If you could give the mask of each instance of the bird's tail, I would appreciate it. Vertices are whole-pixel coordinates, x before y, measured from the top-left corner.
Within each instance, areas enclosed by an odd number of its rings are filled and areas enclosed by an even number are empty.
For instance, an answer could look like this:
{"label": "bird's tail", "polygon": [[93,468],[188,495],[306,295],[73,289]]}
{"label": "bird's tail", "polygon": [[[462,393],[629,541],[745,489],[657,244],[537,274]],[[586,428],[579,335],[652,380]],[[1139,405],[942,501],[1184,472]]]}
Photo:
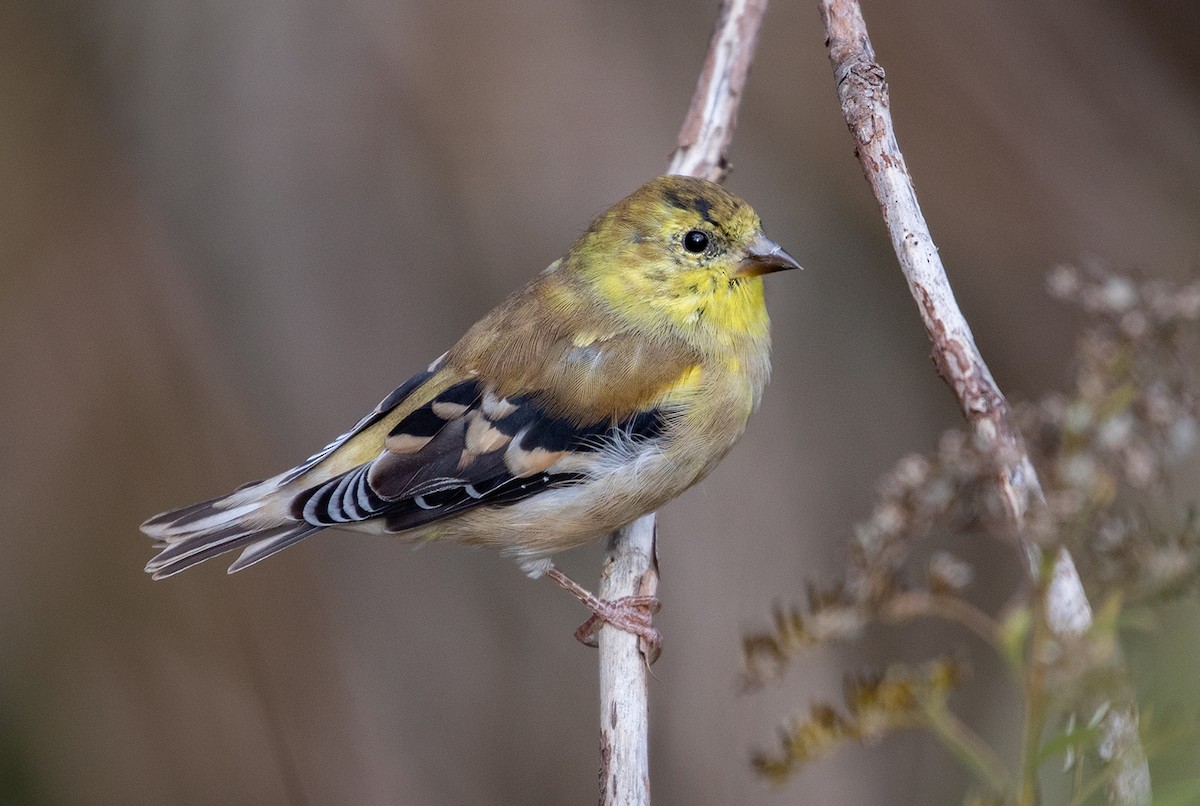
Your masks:
{"label": "bird's tail", "polygon": [[232,573],[255,563],[325,528],[294,519],[286,511],[286,507],[280,498],[278,479],[270,479],[245,486],[229,495],[162,513],[146,521],[140,527],[142,532],[154,539],[159,552],[144,569],[156,579],[168,577],[215,556],[242,548],[242,555],[227,569]]}

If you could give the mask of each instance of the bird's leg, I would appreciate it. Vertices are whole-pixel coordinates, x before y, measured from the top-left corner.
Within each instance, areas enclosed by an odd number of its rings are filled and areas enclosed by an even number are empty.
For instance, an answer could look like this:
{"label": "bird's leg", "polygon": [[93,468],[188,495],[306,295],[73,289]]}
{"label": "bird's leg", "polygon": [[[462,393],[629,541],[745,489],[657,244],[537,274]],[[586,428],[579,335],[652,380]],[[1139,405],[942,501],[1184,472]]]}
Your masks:
{"label": "bird's leg", "polygon": [[606,622],[621,630],[643,638],[651,648],[651,657],[658,655],[662,642],[662,635],[652,624],[652,615],[660,609],[661,604],[655,596],[628,596],[613,600],[601,599],[581,586],[552,564],[546,574],[592,611],[593,615],[576,630],[575,636],[581,643],[594,647],[598,645],[596,636],[600,622]]}

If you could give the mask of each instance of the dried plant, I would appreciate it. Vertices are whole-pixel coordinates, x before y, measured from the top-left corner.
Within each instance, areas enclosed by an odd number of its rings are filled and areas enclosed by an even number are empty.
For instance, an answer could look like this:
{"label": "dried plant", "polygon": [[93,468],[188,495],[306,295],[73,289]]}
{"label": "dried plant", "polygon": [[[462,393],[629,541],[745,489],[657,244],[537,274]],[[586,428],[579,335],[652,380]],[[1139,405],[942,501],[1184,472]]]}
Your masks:
{"label": "dried plant", "polygon": [[[1021,535],[1017,535],[994,480],[1010,460],[962,429],[946,432],[932,453],[905,457],[881,480],[873,513],[855,528],[845,574],[836,585],[809,588],[804,606],[777,609],[770,629],[744,637],[746,683],[753,689],[783,674],[802,650],[857,639],[869,624],[895,624],[925,617],[956,623],[981,637],[1009,669],[1025,703],[1023,752],[1015,770],[954,716],[949,706],[950,691],[962,676],[962,663],[940,659],[920,668],[891,665],[873,677],[848,684],[843,711],[824,701],[811,705],[808,717],[787,723],[778,746],[753,758],[757,771],[779,782],[847,740],[863,742],[899,728],[927,728],[975,773],[983,790],[964,801],[975,804],[1036,804],[1038,772],[1054,759],[1072,771],[1072,803],[1082,803],[1104,791],[1112,803],[1145,803],[1150,793],[1147,762],[1138,737],[1137,697],[1121,663],[1117,627],[1139,612],[1200,588],[1200,524],[1190,490],[1176,489],[1180,469],[1200,444],[1199,280],[1182,285],[1112,273],[1100,267],[1062,267],[1051,272],[1048,289],[1055,298],[1078,305],[1086,314],[1071,391],[1017,407],[1017,419],[1045,491],[1045,504],[1031,510]],[[966,595],[974,572],[967,562],[938,550],[916,568],[917,548],[930,539],[974,539],[981,534],[995,537],[1033,555],[1034,581],[997,614],[986,612]],[[1045,591],[1052,585],[1060,549],[1068,548],[1097,612],[1094,620],[1072,633],[1048,629]]]}

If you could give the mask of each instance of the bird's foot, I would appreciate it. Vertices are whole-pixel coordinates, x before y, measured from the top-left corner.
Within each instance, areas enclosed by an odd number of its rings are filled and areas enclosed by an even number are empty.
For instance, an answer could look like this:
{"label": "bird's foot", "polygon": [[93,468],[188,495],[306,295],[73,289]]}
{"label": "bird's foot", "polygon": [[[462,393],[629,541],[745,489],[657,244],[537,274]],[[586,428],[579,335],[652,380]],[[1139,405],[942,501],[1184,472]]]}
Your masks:
{"label": "bird's foot", "polygon": [[593,647],[598,646],[597,634],[602,625],[606,623],[640,638],[643,652],[651,664],[661,652],[662,634],[652,625],[652,616],[659,611],[661,604],[657,597],[635,595],[613,600],[601,599],[581,586],[553,565],[547,573],[554,581],[569,592],[592,611],[592,615],[574,633],[576,639],[585,645]]}
{"label": "bird's foot", "polygon": [[596,634],[603,623],[608,623],[621,630],[643,638],[657,651],[661,649],[662,639],[661,633],[652,625],[652,616],[661,608],[661,604],[657,598],[652,596],[629,596],[614,600],[595,599],[595,606],[590,605],[594,614],[576,630],[575,637],[583,644],[594,647],[598,645]]}

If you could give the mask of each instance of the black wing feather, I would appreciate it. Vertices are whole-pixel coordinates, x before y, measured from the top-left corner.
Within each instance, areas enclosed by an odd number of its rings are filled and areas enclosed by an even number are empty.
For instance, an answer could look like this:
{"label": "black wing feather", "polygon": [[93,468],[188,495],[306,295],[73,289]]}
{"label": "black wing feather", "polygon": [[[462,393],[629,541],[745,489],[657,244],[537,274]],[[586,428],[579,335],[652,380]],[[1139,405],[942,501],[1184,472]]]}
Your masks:
{"label": "black wing feather", "polygon": [[[512,504],[547,489],[579,483],[586,476],[578,472],[553,472],[548,469],[553,457],[598,451],[613,438],[651,440],[661,436],[667,424],[665,413],[657,409],[640,412],[620,423],[606,420],[583,424],[549,415],[533,395],[501,399],[490,396],[476,378],[451,386],[399,422],[388,436],[405,440],[404,445],[423,445],[413,452],[384,451],[377,459],[297,495],[291,506],[293,516],[319,527],[384,518],[387,531],[405,531],[479,506]],[[492,432],[485,450],[474,444],[468,433],[472,427]],[[512,457],[552,457],[530,469]]]}

